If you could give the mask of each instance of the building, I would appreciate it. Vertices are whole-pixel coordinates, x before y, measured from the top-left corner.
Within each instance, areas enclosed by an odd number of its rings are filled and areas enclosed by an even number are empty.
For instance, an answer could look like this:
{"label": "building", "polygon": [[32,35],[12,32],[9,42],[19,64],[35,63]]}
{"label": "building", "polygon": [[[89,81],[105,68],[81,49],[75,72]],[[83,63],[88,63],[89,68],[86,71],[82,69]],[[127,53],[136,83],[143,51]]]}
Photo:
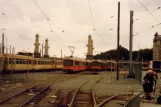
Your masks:
{"label": "building", "polygon": [[154,36],[153,43],[153,60],[161,60],[161,36],[160,34],[159,36],[157,31]]}

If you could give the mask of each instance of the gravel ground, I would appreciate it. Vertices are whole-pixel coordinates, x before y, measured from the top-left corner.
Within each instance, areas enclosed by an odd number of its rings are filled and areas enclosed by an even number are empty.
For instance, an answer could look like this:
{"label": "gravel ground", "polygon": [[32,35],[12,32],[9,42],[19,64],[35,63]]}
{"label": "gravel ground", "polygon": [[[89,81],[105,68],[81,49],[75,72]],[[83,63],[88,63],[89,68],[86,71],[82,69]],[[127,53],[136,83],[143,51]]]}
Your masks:
{"label": "gravel ground", "polygon": [[54,72],[49,72],[51,73],[46,72],[48,73],[34,73],[24,74],[20,74],[4,75],[5,76],[1,77],[0,82],[1,86],[0,84],[0,100],[19,92],[27,88],[27,87],[31,87],[33,85],[41,82],[46,80],[50,78],[54,78],[53,79],[58,77],[61,74],[56,73],[58,74],[54,74]]}
{"label": "gravel ground", "polygon": [[142,91],[142,87],[140,83],[136,82],[138,81],[134,79],[124,79],[123,75],[120,75],[120,79],[118,80],[116,80],[116,72],[112,72],[109,76],[107,76],[100,81],[100,82],[95,85],[94,90],[95,96],[100,97],[106,96],[109,95],[126,94],[130,94],[135,91]]}
{"label": "gravel ground", "polygon": [[72,89],[73,91],[73,92],[80,86],[84,83],[88,81],[89,81],[88,83],[84,85],[81,89],[81,92],[86,92],[86,93],[90,91],[91,91],[93,85],[100,76],[105,74],[107,72],[101,72],[97,75],[92,75],[88,73],[82,73],[84,74],[76,78],[71,79],[61,82],[60,82],[53,84],[51,88],[53,90],[45,97],[47,98],[45,98],[40,102],[40,106],[44,106],[51,107],[54,105],[51,103],[55,103],[56,102],[56,98],[58,97],[67,95],[67,93],[69,93]]}
{"label": "gravel ground", "polygon": [[[126,94],[130,94],[134,92],[140,92],[142,91],[142,87],[140,83],[136,82],[138,81],[134,79],[124,79],[124,77],[121,73],[120,75],[120,79],[118,80],[116,80],[116,72],[107,72],[110,73],[110,74],[106,76],[97,83],[95,84],[96,81],[98,77],[99,77],[105,73],[108,73],[106,72],[99,72],[99,74],[97,75],[92,75],[87,72],[82,72],[74,74],[65,74],[61,71],[57,71],[55,72],[51,72],[29,73],[28,75],[26,74],[18,74],[6,75],[2,77],[0,77],[0,99],[2,99],[8,96],[18,92],[26,88],[27,87],[37,83],[39,83],[46,80],[50,78],[54,79],[55,78],[62,75],[63,76],[59,79],[65,78],[64,79],[70,76],[74,76],[78,75],[78,77],[74,78],[64,81],[56,83],[50,88],[54,89],[47,95],[48,99],[42,101],[41,104],[43,104],[53,100],[53,97],[63,95],[70,91],[70,90],[74,90],[78,88],[80,85],[89,80],[88,84],[84,85],[81,89],[81,91],[86,92],[92,91],[91,90],[92,86],[94,85],[93,91],[95,95],[95,97],[101,97],[109,95]],[[161,79],[160,80],[159,78],[158,83],[161,84]],[[161,77],[161,73],[158,73],[159,77]],[[144,76],[146,72],[143,72],[143,76]]]}

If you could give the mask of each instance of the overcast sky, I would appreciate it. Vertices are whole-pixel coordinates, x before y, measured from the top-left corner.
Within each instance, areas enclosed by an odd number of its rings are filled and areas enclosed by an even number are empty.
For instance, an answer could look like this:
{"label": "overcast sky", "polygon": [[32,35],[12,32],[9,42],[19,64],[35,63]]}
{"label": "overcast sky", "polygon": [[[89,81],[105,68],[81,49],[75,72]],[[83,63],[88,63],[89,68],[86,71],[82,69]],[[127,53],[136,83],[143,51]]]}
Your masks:
{"label": "overcast sky", "polygon": [[[5,41],[7,37],[7,45],[15,46],[16,52],[24,50],[32,52],[34,51],[34,47],[35,35],[37,32],[40,36],[40,45],[47,37],[49,40],[49,52],[50,56],[56,55],[56,56],[60,57],[61,49],[63,49],[63,55],[65,54],[66,56],[71,54],[67,46],[75,46],[75,51],[74,56],[83,57],[87,52],[87,48],[86,46],[89,34],[91,34],[94,42],[94,55],[97,52],[103,52],[112,49],[116,49],[117,45],[117,0],[89,0],[90,2],[92,13],[95,28],[94,32],[93,24],[88,3],[88,0],[36,0],[49,18],[50,18],[51,22],[50,21],[51,29],[47,21],[40,11],[36,6],[32,0],[0,0],[0,33],[5,32]],[[137,0],[120,0],[121,6],[120,44],[129,50],[129,24],[130,10],[134,10],[134,20],[137,19],[139,20],[134,21],[134,34],[134,38],[133,45],[133,49],[136,50],[139,48],[152,48],[152,42],[155,32],[161,33],[161,25],[153,28],[150,26],[155,26],[161,22],[161,9],[156,9],[161,6],[161,0],[139,0],[143,6],[141,6]],[[149,11],[153,14],[151,15],[147,12]],[[1,29],[5,27],[5,31]],[[52,28],[53,32],[50,32]],[[113,16],[113,18],[109,17]]]}

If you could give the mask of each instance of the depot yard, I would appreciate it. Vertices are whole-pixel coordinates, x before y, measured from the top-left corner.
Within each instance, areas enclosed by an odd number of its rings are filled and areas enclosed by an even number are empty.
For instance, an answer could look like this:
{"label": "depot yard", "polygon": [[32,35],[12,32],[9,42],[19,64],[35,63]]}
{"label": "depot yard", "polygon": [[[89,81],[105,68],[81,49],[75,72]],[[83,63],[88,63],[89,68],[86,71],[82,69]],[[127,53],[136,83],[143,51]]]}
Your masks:
{"label": "depot yard", "polygon": [[[89,72],[90,71],[85,71],[72,74],[66,74],[61,71],[54,71],[52,72],[38,72],[34,73],[16,74],[10,74],[2,76],[1,75],[0,84],[1,84],[0,89],[0,101],[1,101],[22,91],[37,84],[45,84],[44,87],[45,87],[50,84],[50,89],[47,93],[38,103],[38,105],[43,106],[49,106],[49,107],[54,105],[57,106],[64,103],[68,106],[71,102],[74,94],[79,87],[80,87],[79,91],[77,92],[81,93],[85,93],[89,95],[86,96],[91,96],[90,93],[93,93],[96,100],[96,104],[99,105],[99,102],[105,100],[106,97],[117,95],[133,95],[134,93],[138,93],[142,92],[142,87],[140,83],[137,80],[133,79],[128,79],[124,77],[127,76],[127,72],[120,72],[119,79],[120,80],[116,80],[116,72],[104,71],[98,72],[98,74]],[[85,98],[76,94],[73,105],[79,105],[80,101],[78,101],[78,95],[81,99]],[[120,101],[116,101],[118,102],[105,104],[104,106],[116,106],[120,107]],[[88,102],[89,104],[93,104],[94,103],[89,100]],[[13,101],[8,101],[11,102],[10,106],[14,105],[13,104]],[[80,104],[84,104],[83,101],[82,100]],[[143,77],[144,75],[147,72],[143,72]],[[30,103],[33,101],[29,101],[31,102],[28,104],[33,104],[35,103]],[[161,77],[161,75],[159,72],[159,77]],[[6,106],[5,104],[1,106]],[[88,107],[88,105],[84,106]],[[161,83],[160,79],[159,82]],[[135,103],[138,104],[140,103]]]}

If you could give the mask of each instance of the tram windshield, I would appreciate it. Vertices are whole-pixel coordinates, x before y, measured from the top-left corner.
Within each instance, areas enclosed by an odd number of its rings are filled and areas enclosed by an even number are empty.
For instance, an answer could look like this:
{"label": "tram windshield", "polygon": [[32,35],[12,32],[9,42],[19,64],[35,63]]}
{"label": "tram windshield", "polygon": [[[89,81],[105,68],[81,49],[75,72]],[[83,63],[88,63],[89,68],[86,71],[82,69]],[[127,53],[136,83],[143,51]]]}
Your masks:
{"label": "tram windshield", "polygon": [[63,63],[64,66],[73,66],[73,60],[64,60]]}
{"label": "tram windshield", "polygon": [[92,64],[94,66],[99,66],[99,62],[95,61],[93,61]]}

